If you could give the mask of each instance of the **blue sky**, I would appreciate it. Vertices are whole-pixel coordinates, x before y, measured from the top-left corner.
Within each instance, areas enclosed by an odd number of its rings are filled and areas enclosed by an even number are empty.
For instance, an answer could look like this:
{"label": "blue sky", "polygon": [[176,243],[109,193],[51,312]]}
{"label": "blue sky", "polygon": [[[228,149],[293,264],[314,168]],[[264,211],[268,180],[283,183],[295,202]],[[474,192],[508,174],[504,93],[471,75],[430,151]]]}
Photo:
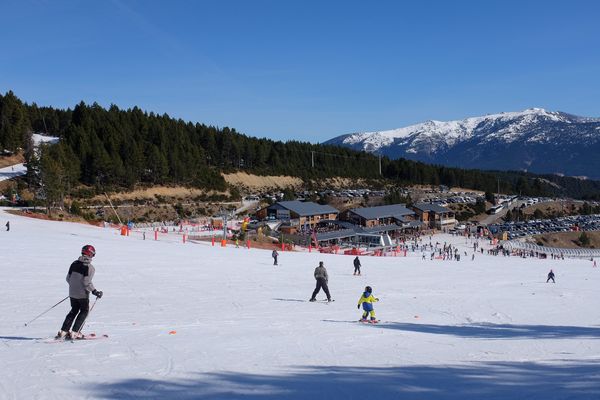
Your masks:
{"label": "blue sky", "polygon": [[81,100],[126,108],[137,105],[146,110],[216,126],[229,126],[251,136],[318,142],[346,133],[397,128],[429,119],[446,120],[539,106],[586,116],[600,116],[600,2],[592,1],[363,1],[262,0],[248,1],[99,1],[3,0],[0,4],[0,92],[11,90],[24,101],[59,107],[71,107]]}

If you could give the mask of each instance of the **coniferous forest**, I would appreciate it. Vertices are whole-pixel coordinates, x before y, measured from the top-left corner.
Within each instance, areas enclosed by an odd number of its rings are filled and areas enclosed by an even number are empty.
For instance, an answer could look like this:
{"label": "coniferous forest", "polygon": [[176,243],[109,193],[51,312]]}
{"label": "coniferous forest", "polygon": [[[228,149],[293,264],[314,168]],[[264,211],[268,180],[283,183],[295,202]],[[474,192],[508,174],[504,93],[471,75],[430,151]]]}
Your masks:
{"label": "coniferous forest", "polygon": [[[404,159],[395,160],[339,147],[293,141],[284,142],[246,136],[229,127],[219,128],[172,118],[167,115],[144,111],[136,107],[123,110],[114,105],[106,109],[97,104],[87,105],[82,102],[70,109],[59,109],[24,103],[11,92],[0,96],[0,150],[16,151],[21,148],[29,165],[38,169],[47,182],[54,180],[63,191],[81,184],[103,191],[107,189],[131,188],[139,184],[173,184],[220,190],[228,188],[220,172],[244,171],[260,175],[292,175],[308,180],[330,177],[384,179],[398,185],[422,184],[427,185],[443,185],[494,192],[500,187],[501,192],[527,195],[566,195],[578,198],[600,199],[600,182],[550,175],[537,175],[521,172],[505,172],[470,170],[425,164]],[[32,148],[31,133],[41,133],[61,137],[57,145],[43,146],[41,155],[36,156]]]}

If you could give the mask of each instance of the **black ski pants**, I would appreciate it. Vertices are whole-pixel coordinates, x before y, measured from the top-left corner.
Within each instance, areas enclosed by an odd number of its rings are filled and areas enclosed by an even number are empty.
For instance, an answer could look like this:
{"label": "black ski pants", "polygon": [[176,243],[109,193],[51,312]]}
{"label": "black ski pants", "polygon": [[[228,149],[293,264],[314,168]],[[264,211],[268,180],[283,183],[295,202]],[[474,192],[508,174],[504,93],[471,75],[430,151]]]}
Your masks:
{"label": "black ski pants", "polygon": [[[88,314],[89,310],[89,298],[81,299],[71,298],[70,299],[71,307],[71,311],[67,315],[62,326],[61,331],[67,331],[71,330],[71,326],[73,325],[72,331],[79,332]],[[72,324],[75,319],[75,324]]]}
{"label": "black ski pants", "polygon": [[354,268],[354,274],[361,274],[360,267],[360,265],[355,265]]}
{"label": "black ski pants", "polygon": [[317,278],[316,281],[316,287],[314,291],[313,292],[311,299],[316,299],[316,296],[322,288],[326,295],[327,295],[327,299],[330,300],[331,298],[327,283],[327,281],[323,278]]}

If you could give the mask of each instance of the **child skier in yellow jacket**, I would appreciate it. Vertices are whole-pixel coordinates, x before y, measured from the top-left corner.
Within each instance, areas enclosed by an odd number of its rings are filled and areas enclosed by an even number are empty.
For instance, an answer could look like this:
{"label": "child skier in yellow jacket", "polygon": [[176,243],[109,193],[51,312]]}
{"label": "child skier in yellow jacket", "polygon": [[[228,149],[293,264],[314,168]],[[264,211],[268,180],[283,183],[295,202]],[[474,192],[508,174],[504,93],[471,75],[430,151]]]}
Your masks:
{"label": "child skier in yellow jacket", "polygon": [[[379,299],[372,296],[372,288],[369,286],[367,286],[358,303],[358,310],[362,306],[364,311],[362,317],[360,321],[365,322],[377,323],[373,306],[373,303],[379,301]],[[367,317],[370,313],[370,321],[367,320]]]}

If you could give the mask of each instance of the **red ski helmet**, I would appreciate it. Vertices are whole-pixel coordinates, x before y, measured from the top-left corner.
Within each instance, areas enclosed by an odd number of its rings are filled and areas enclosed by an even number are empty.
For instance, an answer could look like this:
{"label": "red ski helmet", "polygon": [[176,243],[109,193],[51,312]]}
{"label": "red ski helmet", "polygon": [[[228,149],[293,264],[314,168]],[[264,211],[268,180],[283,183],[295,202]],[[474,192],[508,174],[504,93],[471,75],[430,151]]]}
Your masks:
{"label": "red ski helmet", "polygon": [[95,256],[96,252],[94,246],[90,245],[86,245],[82,247],[81,254],[84,256],[90,257],[91,258]]}

